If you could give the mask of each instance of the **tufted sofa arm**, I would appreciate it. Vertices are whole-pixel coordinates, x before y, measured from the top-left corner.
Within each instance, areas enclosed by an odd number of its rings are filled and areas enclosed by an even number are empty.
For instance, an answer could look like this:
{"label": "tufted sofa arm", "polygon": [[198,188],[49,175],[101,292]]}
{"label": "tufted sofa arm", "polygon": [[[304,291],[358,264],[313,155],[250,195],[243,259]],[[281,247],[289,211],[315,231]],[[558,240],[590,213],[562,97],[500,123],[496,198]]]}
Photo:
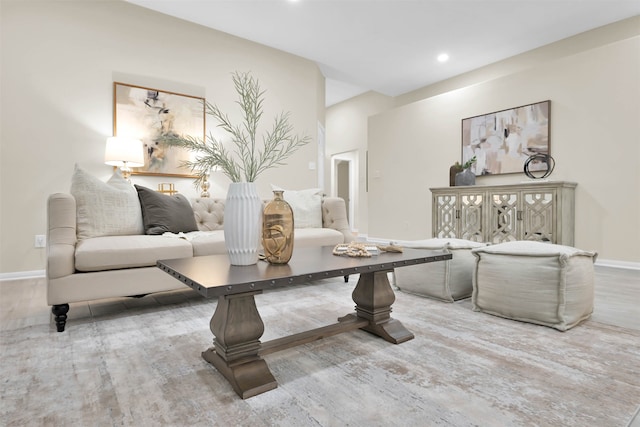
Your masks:
{"label": "tufted sofa arm", "polygon": [[323,227],[334,229],[340,232],[344,235],[344,242],[349,243],[355,240],[355,238],[351,232],[348,221],[346,210],[346,205],[344,199],[336,197],[324,197],[322,203],[322,211]]}
{"label": "tufted sofa arm", "polygon": [[75,270],[75,248],[77,240],[76,235],[76,202],[73,196],[69,194],[60,193],[56,193],[49,196],[47,203],[47,216],[48,220],[47,233],[47,253],[46,274],[48,279],[55,279],[73,274]]}

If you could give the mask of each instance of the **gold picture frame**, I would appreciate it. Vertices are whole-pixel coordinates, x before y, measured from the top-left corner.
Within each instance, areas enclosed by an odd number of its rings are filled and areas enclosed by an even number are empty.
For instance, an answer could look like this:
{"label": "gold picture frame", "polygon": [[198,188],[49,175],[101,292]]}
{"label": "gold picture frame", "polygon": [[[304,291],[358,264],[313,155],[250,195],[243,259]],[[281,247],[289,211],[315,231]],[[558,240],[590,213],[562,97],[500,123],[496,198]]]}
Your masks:
{"label": "gold picture frame", "polygon": [[172,135],[205,138],[205,121],[204,98],[118,82],[113,83],[113,135],[133,137],[143,142],[145,158],[145,166],[134,168],[132,174],[194,178],[192,171],[182,165],[182,161],[189,160],[191,154],[187,149],[172,147],[161,141],[162,137]]}

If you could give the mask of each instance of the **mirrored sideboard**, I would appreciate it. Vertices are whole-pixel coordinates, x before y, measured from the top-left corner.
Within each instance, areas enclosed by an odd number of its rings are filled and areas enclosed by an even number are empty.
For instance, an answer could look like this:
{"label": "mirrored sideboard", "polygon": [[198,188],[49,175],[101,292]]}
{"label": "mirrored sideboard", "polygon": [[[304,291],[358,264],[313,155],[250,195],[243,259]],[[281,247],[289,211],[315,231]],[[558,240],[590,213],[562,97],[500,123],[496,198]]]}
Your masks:
{"label": "mirrored sideboard", "polygon": [[570,246],[574,246],[575,188],[577,183],[561,181],[551,181],[537,182],[533,181],[525,183],[489,186],[483,185],[431,188],[432,198],[432,236],[438,238],[457,238],[481,242],[498,243],[519,240],[530,240],[543,241]]}

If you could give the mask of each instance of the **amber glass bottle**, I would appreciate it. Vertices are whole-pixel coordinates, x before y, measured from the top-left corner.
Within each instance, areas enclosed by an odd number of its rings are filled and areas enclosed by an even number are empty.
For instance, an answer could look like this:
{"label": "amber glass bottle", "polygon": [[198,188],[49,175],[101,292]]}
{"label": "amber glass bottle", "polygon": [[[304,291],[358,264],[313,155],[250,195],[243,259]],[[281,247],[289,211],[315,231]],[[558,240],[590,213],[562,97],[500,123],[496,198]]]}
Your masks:
{"label": "amber glass bottle", "polygon": [[274,198],[265,206],[264,211],[262,235],[262,242],[266,259],[269,263],[276,264],[284,264],[288,263],[292,256],[294,243],[294,218],[292,208],[283,198],[283,191],[274,191]]}

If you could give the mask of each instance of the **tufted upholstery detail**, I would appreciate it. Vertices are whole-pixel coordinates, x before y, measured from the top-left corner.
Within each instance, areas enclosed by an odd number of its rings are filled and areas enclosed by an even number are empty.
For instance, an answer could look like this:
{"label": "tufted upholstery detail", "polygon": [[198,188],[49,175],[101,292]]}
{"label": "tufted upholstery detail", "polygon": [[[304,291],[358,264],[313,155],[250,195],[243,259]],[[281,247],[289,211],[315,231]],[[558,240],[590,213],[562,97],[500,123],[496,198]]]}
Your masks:
{"label": "tufted upholstery detail", "polygon": [[194,214],[199,231],[208,231],[221,230],[223,229],[224,215],[224,199],[198,198],[191,201],[194,212]]}

